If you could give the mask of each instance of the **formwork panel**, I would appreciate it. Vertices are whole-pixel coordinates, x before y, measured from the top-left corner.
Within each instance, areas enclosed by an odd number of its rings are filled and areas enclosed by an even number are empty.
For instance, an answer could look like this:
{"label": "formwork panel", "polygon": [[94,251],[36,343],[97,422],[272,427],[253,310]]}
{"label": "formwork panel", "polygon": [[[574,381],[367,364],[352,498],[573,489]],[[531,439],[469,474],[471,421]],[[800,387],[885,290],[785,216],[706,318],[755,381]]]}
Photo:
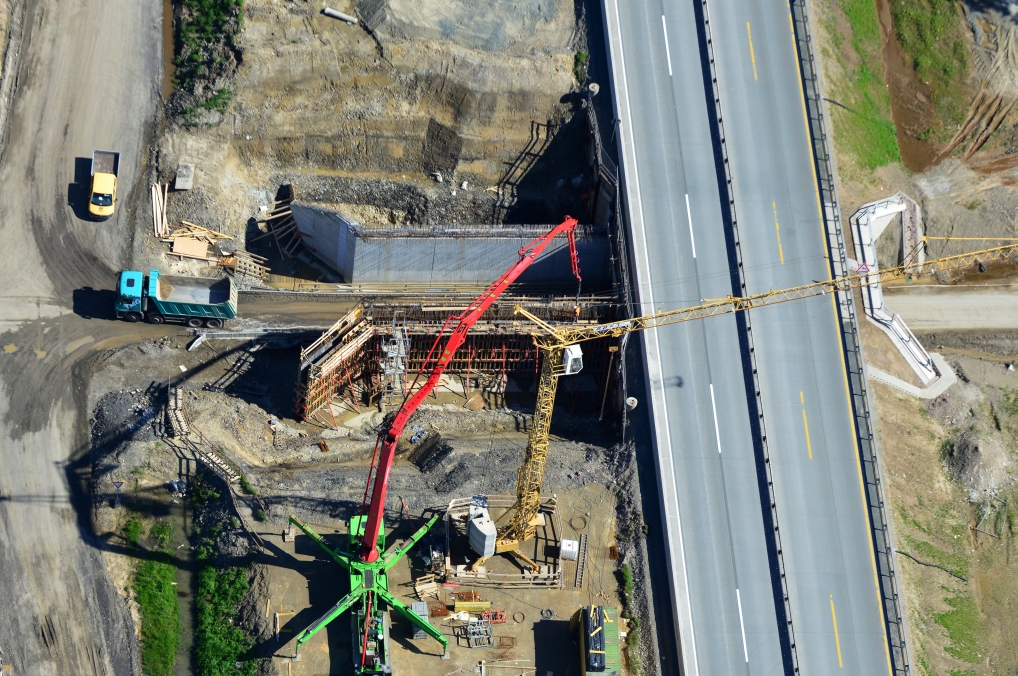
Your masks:
{"label": "formwork panel", "polygon": [[[290,206],[298,228],[304,236],[305,245],[320,259],[341,274],[345,281],[353,284],[446,286],[453,285],[484,285],[497,278],[519,258],[519,250],[552,229],[554,225],[408,227],[386,229],[366,228],[337,212],[318,205],[294,202]],[[603,228],[579,226],[576,240],[585,291],[611,288],[611,251],[607,231]],[[551,242],[544,252],[518,280],[518,285],[539,286],[546,290],[575,288],[567,242],[562,236]]]}

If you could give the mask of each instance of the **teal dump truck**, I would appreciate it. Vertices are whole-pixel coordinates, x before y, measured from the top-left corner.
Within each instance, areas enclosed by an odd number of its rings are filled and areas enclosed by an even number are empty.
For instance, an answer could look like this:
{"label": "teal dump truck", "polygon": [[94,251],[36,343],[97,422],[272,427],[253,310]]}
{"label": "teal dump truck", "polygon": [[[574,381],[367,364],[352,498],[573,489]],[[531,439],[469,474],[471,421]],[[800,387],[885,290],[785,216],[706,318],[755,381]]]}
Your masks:
{"label": "teal dump truck", "polygon": [[237,288],[229,277],[216,278],[169,276],[163,276],[156,270],[151,270],[147,276],[138,271],[125,270],[120,273],[117,286],[116,317],[133,323],[144,319],[153,324],[168,322],[181,322],[193,327],[221,328],[227,319],[235,318],[237,309]]}

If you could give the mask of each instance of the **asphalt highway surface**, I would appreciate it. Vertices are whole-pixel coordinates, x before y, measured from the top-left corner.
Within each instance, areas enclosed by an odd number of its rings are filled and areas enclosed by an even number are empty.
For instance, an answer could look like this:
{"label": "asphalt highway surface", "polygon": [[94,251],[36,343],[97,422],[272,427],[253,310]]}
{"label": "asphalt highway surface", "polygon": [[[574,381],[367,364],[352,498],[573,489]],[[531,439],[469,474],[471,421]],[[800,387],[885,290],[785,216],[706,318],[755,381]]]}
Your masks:
{"label": "asphalt highway surface", "polygon": [[[791,631],[778,631],[784,609],[766,572],[777,564],[765,544],[764,518],[749,420],[753,397],[745,386],[747,362],[740,358],[738,327],[731,316],[671,327],[644,336],[673,582],[673,600],[685,674],[789,674],[791,642],[801,674],[889,673],[890,663],[837,318],[832,295],[756,310],[750,318],[789,598]],[[729,196],[718,194],[718,155],[709,135],[713,92],[705,87],[706,39],[696,34],[703,18],[696,2],[656,2],[637,7],[605,0],[639,298],[645,314],[733,294],[722,209]],[[826,241],[813,168],[789,4],[710,0],[707,4],[746,288],[752,294],[830,278]]]}

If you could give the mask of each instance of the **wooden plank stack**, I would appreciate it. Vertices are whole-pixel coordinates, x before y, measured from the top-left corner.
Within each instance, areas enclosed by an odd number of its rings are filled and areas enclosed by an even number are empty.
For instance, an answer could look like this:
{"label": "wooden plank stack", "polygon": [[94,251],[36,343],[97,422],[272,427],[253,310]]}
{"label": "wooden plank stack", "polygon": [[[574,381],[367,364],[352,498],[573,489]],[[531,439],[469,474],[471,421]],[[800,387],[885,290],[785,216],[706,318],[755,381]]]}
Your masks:
{"label": "wooden plank stack", "polygon": [[163,184],[155,183],[150,186],[150,191],[152,207],[153,228],[155,236],[160,237],[165,237],[169,234],[166,216],[166,203],[168,195],[169,184]]}
{"label": "wooden plank stack", "polygon": [[172,244],[170,254],[183,258],[189,258],[201,260],[209,260],[218,262],[219,258],[209,258],[208,246],[222,239],[233,239],[233,237],[197,224],[182,220],[182,227],[176,229],[161,241]]}

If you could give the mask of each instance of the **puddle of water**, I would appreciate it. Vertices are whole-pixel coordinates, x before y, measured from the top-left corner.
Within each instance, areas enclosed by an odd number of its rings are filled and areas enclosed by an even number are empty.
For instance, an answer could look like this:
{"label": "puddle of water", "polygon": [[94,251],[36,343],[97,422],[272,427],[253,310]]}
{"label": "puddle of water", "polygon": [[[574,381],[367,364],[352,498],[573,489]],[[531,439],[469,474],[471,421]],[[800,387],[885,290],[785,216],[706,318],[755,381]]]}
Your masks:
{"label": "puddle of water", "polygon": [[876,0],[883,43],[883,53],[893,121],[897,130],[897,139],[903,163],[910,171],[921,173],[933,165],[938,153],[936,144],[922,140],[918,136],[928,129],[932,121],[930,111],[932,99],[929,89],[917,76],[913,68],[905,59],[895,33],[888,0]]}
{"label": "puddle of water", "polygon": [[174,58],[173,6],[173,0],[163,0],[163,58],[164,76],[162,86],[162,93],[164,100],[168,100],[174,89],[174,75],[175,71]]}

